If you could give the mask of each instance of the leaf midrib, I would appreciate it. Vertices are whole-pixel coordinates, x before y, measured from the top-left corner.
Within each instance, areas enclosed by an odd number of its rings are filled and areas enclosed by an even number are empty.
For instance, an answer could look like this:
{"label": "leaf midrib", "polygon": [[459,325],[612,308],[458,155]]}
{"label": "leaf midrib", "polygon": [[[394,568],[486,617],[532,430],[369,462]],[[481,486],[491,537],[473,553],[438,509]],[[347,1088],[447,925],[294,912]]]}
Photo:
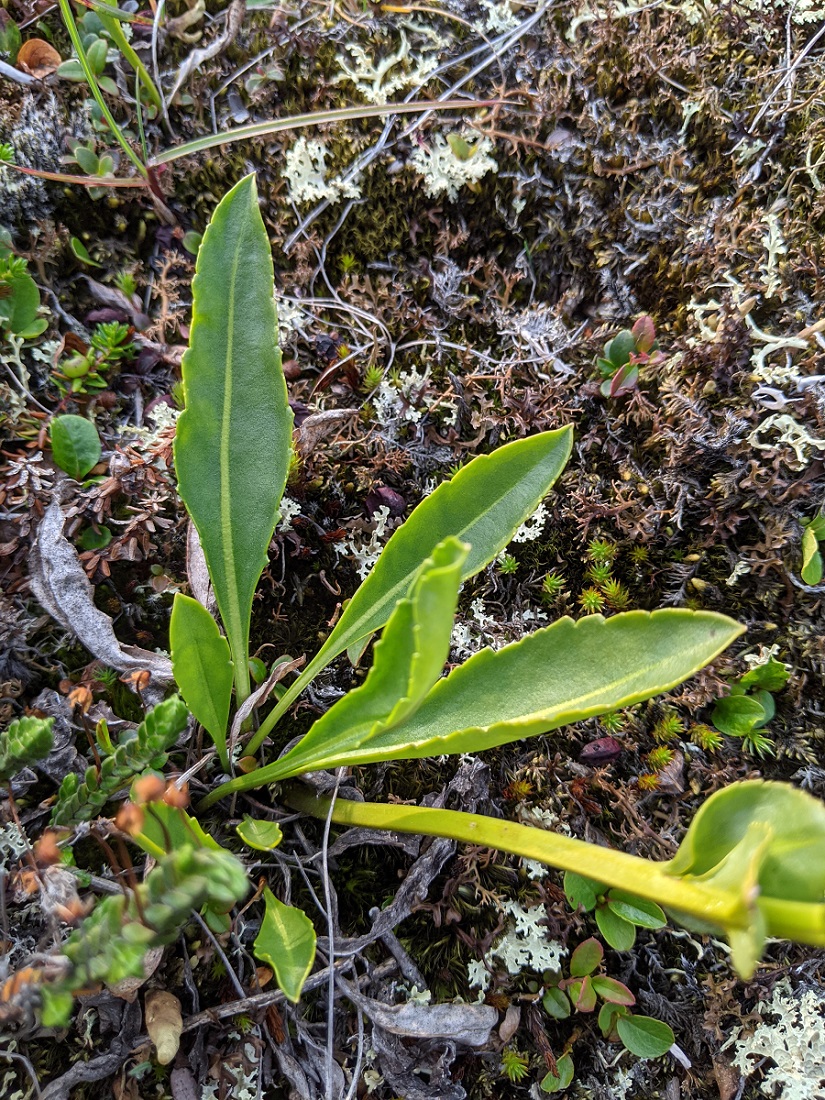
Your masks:
{"label": "leaf midrib", "polygon": [[238,647],[243,645],[243,635],[237,586],[232,580],[235,576],[235,562],[231,505],[230,464],[230,440],[233,382],[233,370],[232,351],[234,339],[235,307],[235,290],[241,252],[241,239],[240,234],[231,263],[229,287],[225,363],[225,379],[220,440],[220,513],[224,567],[227,581],[226,588],[228,605],[227,612],[227,632],[232,641],[231,648],[238,661],[243,661],[243,653],[238,651]]}

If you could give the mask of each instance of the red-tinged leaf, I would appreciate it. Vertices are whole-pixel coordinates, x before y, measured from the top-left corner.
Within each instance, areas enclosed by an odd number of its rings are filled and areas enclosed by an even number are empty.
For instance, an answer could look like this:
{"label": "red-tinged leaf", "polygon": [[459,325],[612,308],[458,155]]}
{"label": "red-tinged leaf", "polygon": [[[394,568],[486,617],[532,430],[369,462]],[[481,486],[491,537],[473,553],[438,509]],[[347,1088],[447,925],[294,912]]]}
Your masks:
{"label": "red-tinged leaf", "polygon": [[627,986],[615,979],[599,975],[592,978],[593,988],[601,999],[612,1004],[631,1006],[635,1003],[635,997]]}
{"label": "red-tinged leaf", "polygon": [[577,946],[570,959],[570,976],[575,977],[581,977],[592,974],[602,962],[604,953],[601,943],[592,937]]}

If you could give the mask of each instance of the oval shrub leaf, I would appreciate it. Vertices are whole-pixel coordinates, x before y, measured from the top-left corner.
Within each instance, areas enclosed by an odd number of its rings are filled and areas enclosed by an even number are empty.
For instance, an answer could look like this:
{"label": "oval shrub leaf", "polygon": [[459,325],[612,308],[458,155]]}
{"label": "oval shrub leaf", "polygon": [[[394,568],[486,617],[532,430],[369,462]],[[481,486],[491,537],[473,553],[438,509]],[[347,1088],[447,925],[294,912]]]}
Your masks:
{"label": "oval shrub leaf", "polygon": [[291,453],[292,420],[277,341],[273,267],[268,236],[259,211],[254,176],[245,177],[220,202],[205,232],[198,256],[194,281],[190,345],[181,362],[186,407],[178,420],[174,451],[179,490],[199,534],[232,655],[239,703],[249,695],[248,636],[252,601],[275,526]]}
{"label": "oval shrub leaf", "polygon": [[616,1029],[623,1044],[631,1053],[642,1059],[656,1058],[668,1052],[676,1040],[671,1028],[661,1021],[645,1016],[628,1015],[619,1017],[616,1022]]}
{"label": "oval shrub leaf", "polygon": [[294,1003],[298,1002],[302,988],[314,962],[316,946],[316,936],[312,923],[302,910],[284,904],[266,886],[264,890],[265,912],[260,931],[254,942],[254,955],[271,967],[279,986],[287,998]]}
{"label": "oval shrub leaf", "polygon": [[665,915],[661,908],[654,902],[639,898],[623,890],[612,889],[608,896],[608,906],[612,911],[631,923],[640,927],[655,929],[663,927],[666,923]]}
{"label": "oval shrub leaf", "polygon": [[574,909],[580,906],[586,911],[591,911],[596,905],[598,895],[606,893],[606,888],[602,885],[573,872],[566,871],[563,880],[564,892],[568,902]]}
{"label": "oval shrub leaf", "polygon": [[635,943],[636,935],[635,926],[614,912],[607,906],[600,906],[595,911],[595,917],[598,928],[605,939],[615,950],[623,951],[631,949]]}
{"label": "oval shrub leaf", "polygon": [[592,974],[598,967],[602,961],[604,954],[602,946],[595,938],[591,937],[579,944],[573,952],[570,959],[569,972],[571,977],[581,977]]}
{"label": "oval shrub leaf", "polygon": [[567,1053],[557,1060],[557,1075],[549,1071],[540,1083],[542,1092],[551,1093],[562,1091],[568,1088],[572,1083],[574,1076],[574,1065],[571,1056]]}
{"label": "oval shrub leaf", "polygon": [[76,480],[83,478],[99,461],[102,451],[99,435],[93,423],[84,417],[72,414],[56,417],[51,423],[50,434],[54,460],[69,476]]}
{"label": "oval shrub leaf", "polygon": [[593,987],[598,996],[604,1001],[614,1005],[631,1006],[635,1003],[635,997],[627,986],[615,979],[605,976],[593,976],[592,983]]}

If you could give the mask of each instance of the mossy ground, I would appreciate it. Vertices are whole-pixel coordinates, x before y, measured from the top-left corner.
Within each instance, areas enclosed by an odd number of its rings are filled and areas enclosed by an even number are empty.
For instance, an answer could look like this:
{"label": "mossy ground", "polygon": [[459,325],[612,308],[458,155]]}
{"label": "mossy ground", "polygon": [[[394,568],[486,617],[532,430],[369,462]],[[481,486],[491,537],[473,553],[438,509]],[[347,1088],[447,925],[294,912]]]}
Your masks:
{"label": "mossy ground", "polygon": [[[291,203],[284,154],[297,138],[293,132],[215,149],[177,162],[158,176],[174,224],[166,225],[146,194],[124,190],[95,200],[79,189],[39,183],[0,197],[0,214],[42,288],[52,344],[22,351],[30,400],[14,401],[15,382],[3,382],[3,514],[0,524],[6,616],[4,721],[50,688],[64,695],[86,683],[97,706],[136,719],[136,707],[99,678],[87,652],[41,615],[27,585],[27,555],[54,481],[47,448],[42,462],[44,412],[81,411],[94,416],[107,452],[121,459],[105,489],[87,486],[70,500],[75,535],[94,521],[109,526],[113,541],[82,556],[122,642],[165,647],[171,594],[186,584],[185,519],[168,468],[170,432],[138,436],[158,398],[172,404],[187,332],[193,257],[182,246],[184,231],[202,231],[221,194],[251,169],[257,172],[265,223],[273,246],[291,398],[299,419],[323,410],[355,409],[345,426],[319,438],[295,471],[286,494],[301,507],[290,531],[276,535],[253,615],[253,649],[266,659],[315,651],[338,606],[357,586],[356,560],[341,545],[368,542],[375,490],[393,489],[408,511],[452,466],[512,438],[572,423],[577,433],[574,456],[548,502],[541,537],[510,548],[516,565],[511,573],[494,565],[465,587],[459,620],[471,645],[514,638],[525,628],[525,615],[578,614],[593,588],[611,609],[673,605],[721,610],[747,624],[747,635],[727,654],[668,699],[686,732],[672,741],[676,764],[656,778],[647,761],[662,700],[628,714],[618,731],[596,722],[488,754],[488,809],[506,815],[538,807],[574,833],[653,857],[669,858],[702,798],[739,777],[786,778],[825,794],[825,710],[822,592],[801,582],[801,520],[816,513],[825,498],[822,316],[825,114],[820,100],[821,51],[805,49],[819,23],[794,22],[789,7],[667,5],[622,14],[619,4],[588,9],[566,2],[542,12],[531,4],[495,9],[514,28],[510,45],[492,56],[503,30],[488,22],[488,8],[462,2],[440,15],[413,7],[406,14],[345,3],[249,12],[232,46],[199,68],[183,86],[189,99],[170,108],[176,140],[156,122],[147,124],[150,153],[210,130],[210,96],[219,127],[361,102],[363,96],[340,75],[345,45],[357,43],[378,60],[407,49],[390,75],[408,74],[389,98],[463,94],[496,102],[432,116],[410,133],[411,117],[397,119],[379,145],[383,119],[321,127],[330,179],[361,157],[360,198],[318,206]],[[633,953],[609,956],[610,973],[632,987],[642,1009],[672,1026],[692,1068],[669,1061],[620,1065],[587,1016],[574,1019],[578,1096],[734,1096],[722,1045],[778,974],[792,972],[808,985],[822,975],[822,955],[782,944],[772,946],[754,983],[736,983],[717,944],[674,930],[642,935]],[[515,860],[486,852],[460,852],[433,876],[425,905],[396,930],[437,1001],[470,996],[466,964],[485,952],[501,923],[496,898],[546,906],[548,934],[573,945],[594,931],[586,919],[568,912],[556,876],[534,881]],[[547,1049],[559,1055],[572,1027],[537,1014],[532,999],[542,976],[497,974],[487,999],[503,1009],[517,1004],[522,1022],[511,1044],[529,1055],[529,1075],[520,1085],[501,1076],[500,1044],[446,1061],[453,1088],[481,1097],[526,1095],[544,1073]],[[688,738],[760,645],[793,670],[788,687],[776,697],[775,756],[757,759],[728,737],[717,752],[701,752]],[[50,364],[61,338],[86,339],[101,308],[134,323],[136,307],[106,298],[86,277],[111,285],[117,271],[134,273],[148,325],[136,336],[136,356],[109,375],[103,393],[63,397]],[[370,910],[390,903],[411,862],[410,851],[367,846],[346,849],[333,861],[345,936],[362,937],[371,927]],[[75,84],[28,92],[5,81],[0,89],[0,137],[26,153],[82,116],[85,93]],[[410,153],[439,134],[477,132],[493,140],[498,168],[452,198],[427,193]],[[653,316],[665,360],[642,371],[638,391],[617,400],[603,398],[593,364],[605,341],[644,312]],[[93,1008],[78,1018],[61,1046],[27,1031],[12,1036],[45,1083],[109,1047],[106,1016]],[[171,948],[159,980],[195,1012],[236,996],[215,970],[214,950],[204,940],[186,942],[195,971],[185,976],[180,950]],[[323,1032],[325,998],[255,1021],[264,1096],[288,1093],[282,1072],[265,1046],[280,1027],[298,1048]],[[368,799],[419,799],[449,781],[455,761],[402,763],[362,770],[356,778]],[[206,1025],[186,1037],[191,1068],[210,1067],[220,1095],[232,1095],[223,1065],[241,1057],[244,1039],[226,1023]],[[20,912],[7,896],[5,935],[13,965],[54,933],[29,909]],[[125,1056],[114,1095],[166,1098],[171,1094],[167,1072],[146,1067],[138,1085],[128,1075],[149,1049]],[[289,736],[303,731],[324,703],[364,674],[340,663],[299,709]],[[593,579],[594,539],[615,547],[612,575],[627,596],[613,598]],[[581,751],[594,739],[616,732],[621,752],[596,768]],[[42,781],[19,799],[34,834],[43,826],[39,802],[54,793]],[[241,71],[261,51],[280,73],[251,90]],[[342,1010],[335,1057],[351,1070],[353,1027]],[[160,67],[169,75],[192,47],[168,39]],[[12,1062],[6,1078],[8,1095],[26,1089],[26,1072]],[[70,238],[79,236],[100,268],[84,266],[72,254]],[[363,953],[366,968],[388,957],[381,940]],[[541,590],[549,571],[564,580],[550,600]],[[422,57],[440,65],[430,79],[415,76]],[[63,33],[53,14],[45,24],[66,55]],[[298,899],[314,913],[311,895],[293,873]],[[739,1096],[759,1096],[759,1072]],[[375,1095],[394,1096],[400,1086],[377,1084]],[[131,106],[112,100],[117,117],[131,117]],[[74,1096],[91,1097],[100,1086],[78,1085]],[[794,422],[808,435],[794,450]],[[309,849],[321,833],[304,824]],[[79,719],[77,750],[88,751]]]}

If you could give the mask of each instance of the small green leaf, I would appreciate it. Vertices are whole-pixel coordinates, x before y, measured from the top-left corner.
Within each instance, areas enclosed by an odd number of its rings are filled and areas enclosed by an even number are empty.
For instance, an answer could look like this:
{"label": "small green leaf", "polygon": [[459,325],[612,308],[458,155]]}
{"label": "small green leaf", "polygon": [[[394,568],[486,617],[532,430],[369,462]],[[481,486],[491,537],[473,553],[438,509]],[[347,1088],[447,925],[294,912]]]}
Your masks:
{"label": "small green leaf", "polygon": [[97,175],[99,166],[99,159],[95,152],[87,146],[78,143],[74,148],[73,153],[74,159],[82,170],[88,175]]}
{"label": "small green leaf", "polygon": [[216,747],[224,771],[230,771],[226,745],[226,732],[232,691],[233,669],[229,646],[209,612],[196,600],[180,593],[176,593],[170,623],[170,643],[173,672],[179,689],[187,705],[200,723],[209,733]]}
{"label": "small green leaf", "polygon": [[254,955],[271,967],[279,986],[287,998],[294,1003],[298,1002],[303,986],[314,962],[316,945],[316,936],[312,923],[302,910],[284,904],[265,886],[264,895],[266,908],[260,931],[254,942]]}
{"label": "small green leaf", "polygon": [[281,842],[283,835],[280,827],[277,822],[254,819],[250,815],[245,815],[242,821],[236,827],[236,831],[242,840],[251,848],[261,851],[268,851],[277,847]]}
{"label": "small green leaf", "polygon": [[191,230],[184,233],[181,243],[183,247],[190,255],[197,256],[203,237],[203,235],[195,231]]}
{"label": "small green leaf", "polygon": [[607,896],[609,908],[616,914],[633,924],[643,928],[655,929],[663,927],[666,923],[665,915],[661,908],[654,902],[641,899],[623,890],[611,889]]}
{"label": "small green leaf", "polygon": [[711,715],[712,724],[721,732],[733,736],[743,736],[762,725],[766,719],[765,709],[758,700],[750,696],[732,694],[717,701]]}
{"label": "small green leaf", "polygon": [[635,997],[627,986],[615,979],[605,976],[599,975],[593,977],[592,982],[595,991],[602,1000],[611,1004],[630,1006],[635,1004]]}
{"label": "small green leaf", "polygon": [[74,82],[81,82],[86,79],[83,67],[77,59],[72,58],[61,63],[56,70],[56,75],[61,78]]}
{"label": "small green leaf", "polygon": [[50,433],[54,461],[73,479],[78,480],[85,476],[99,461],[102,451],[101,445],[97,430],[92,422],[81,416],[69,414],[54,418],[51,424]]}
{"label": "small green leaf", "polygon": [[575,1010],[582,1013],[589,1013],[595,1010],[596,1002],[596,994],[590,975],[574,980],[568,987],[567,991]]}
{"label": "small green leaf", "polygon": [[671,1028],[661,1021],[645,1016],[628,1015],[619,1017],[616,1023],[616,1028],[623,1045],[633,1054],[642,1059],[656,1058],[668,1052],[675,1042],[675,1037]]}
{"label": "small green leaf", "polygon": [[572,977],[581,977],[592,974],[599,966],[603,960],[604,952],[602,946],[599,941],[592,937],[577,946],[570,958],[569,972]]}
{"label": "small green leaf", "polygon": [[107,42],[101,38],[96,38],[86,50],[86,54],[91,70],[97,77],[102,73],[106,65],[108,46]]}
{"label": "small green leaf", "polygon": [[18,335],[26,334],[38,321],[38,311],[40,304],[40,293],[32,277],[22,268],[0,278],[0,329],[4,329]]}
{"label": "small green leaf", "polygon": [[747,688],[756,688],[769,692],[775,692],[781,690],[789,680],[790,674],[784,663],[777,661],[772,657],[765,663],[754,667],[739,680],[740,686]]}
{"label": "small green leaf", "polygon": [[563,883],[565,895],[572,908],[582,907],[586,911],[590,911],[596,907],[598,897],[606,892],[604,885],[569,871],[564,874]]}
{"label": "small green leaf", "polygon": [[39,992],[41,1000],[40,1023],[43,1027],[50,1027],[63,1028],[67,1026],[70,1019],[73,1003],[73,998],[71,993],[58,989],[52,989],[45,983],[40,986]]}
{"label": "small green leaf", "polygon": [[78,540],[78,544],[81,549],[85,551],[91,551],[106,548],[112,540],[112,533],[106,526],[101,526],[97,530],[93,527],[86,528],[82,531]]}
{"label": "small green leaf", "polygon": [[600,931],[604,938],[615,950],[624,951],[629,950],[633,947],[636,937],[635,926],[616,913],[608,906],[599,906],[595,911],[595,919]]}
{"label": "small green leaf", "polygon": [[817,540],[821,541],[825,540],[825,512],[820,512],[814,517],[810,519],[801,521],[809,528]]}
{"label": "small green leaf", "polygon": [[170,806],[163,802],[153,802],[143,806],[144,818],[140,832],[132,835],[134,842],[150,855],[157,859],[166,852],[179,850],[185,847],[205,848],[215,852],[226,852],[210,834],[205,832],[197,820],[181,809]]}
{"label": "small green leaf", "polygon": [[0,53],[7,54],[10,64],[14,65],[20,47],[22,42],[22,37],[18,25],[11,18],[7,18],[5,24],[0,23]]}
{"label": "small green leaf", "polygon": [[84,243],[77,237],[72,236],[70,240],[70,244],[71,250],[75,257],[85,264],[100,268],[102,265],[92,259]]}
{"label": "small green leaf", "polygon": [[629,1015],[628,1009],[624,1006],[610,1002],[606,1002],[600,1009],[597,1020],[600,1029],[606,1040],[613,1042],[619,1039],[616,1029],[616,1022],[619,1017]]}
{"label": "small green leaf", "polygon": [[567,1019],[571,1014],[571,1006],[568,998],[564,991],[559,988],[554,986],[549,988],[542,997],[542,1003],[544,1008],[551,1017],[555,1019]]}
{"label": "small green leaf", "polygon": [[636,342],[635,338],[630,330],[623,330],[604,347],[606,356],[617,370],[629,362],[629,356],[636,351]]}
{"label": "small green leaf", "polygon": [[558,1074],[548,1073],[541,1082],[540,1087],[543,1092],[550,1093],[564,1091],[572,1084],[575,1072],[572,1058],[568,1053],[557,1060],[557,1066]]}

